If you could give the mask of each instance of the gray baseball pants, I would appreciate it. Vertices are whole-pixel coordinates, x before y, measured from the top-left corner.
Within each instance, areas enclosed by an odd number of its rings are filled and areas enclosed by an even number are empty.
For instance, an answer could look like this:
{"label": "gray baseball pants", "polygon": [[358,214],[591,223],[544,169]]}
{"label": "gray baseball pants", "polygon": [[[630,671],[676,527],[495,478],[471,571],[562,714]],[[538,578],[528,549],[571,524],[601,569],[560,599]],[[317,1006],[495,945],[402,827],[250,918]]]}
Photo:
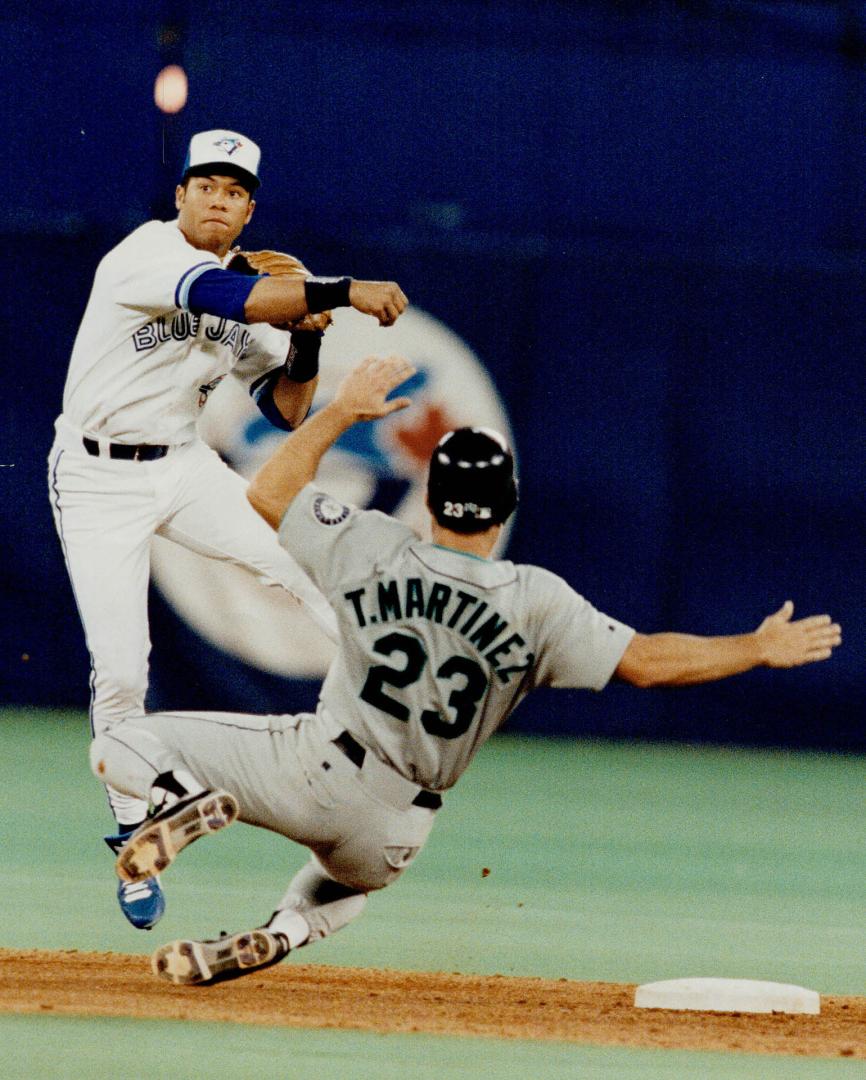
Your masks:
{"label": "gray baseball pants", "polygon": [[278,908],[300,911],[311,925],[311,940],[332,933],[362,911],[366,893],[389,885],[410,865],[428,837],[437,812],[411,802],[421,789],[395,772],[368,750],[360,769],[332,741],[343,730],[322,713],[272,716],[202,712],[182,712],[129,717],[97,735],[90,748],[93,773],[120,791],[146,799],[156,776],[179,768],[188,770],[205,788],[227,790],[238,799],[240,821],[274,831],[310,848],[314,858],[292,881]]}

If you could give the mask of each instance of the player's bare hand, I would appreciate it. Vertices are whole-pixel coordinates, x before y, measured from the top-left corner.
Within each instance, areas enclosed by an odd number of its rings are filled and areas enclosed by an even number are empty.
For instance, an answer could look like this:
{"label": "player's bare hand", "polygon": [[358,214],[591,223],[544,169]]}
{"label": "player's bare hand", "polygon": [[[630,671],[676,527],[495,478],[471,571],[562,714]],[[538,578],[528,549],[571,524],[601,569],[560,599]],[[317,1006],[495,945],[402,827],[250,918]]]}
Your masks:
{"label": "player's bare hand", "polygon": [[333,402],[354,420],[371,420],[386,416],[411,404],[409,397],[399,397],[388,400],[388,395],[415,373],[416,369],[406,358],[394,355],[386,357],[367,357],[340,382]]}
{"label": "player's bare hand", "polygon": [[391,326],[408,306],[408,300],[400,287],[394,282],[384,282],[353,280],[350,285],[349,299],[352,306],[363,313],[374,316],[382,326]]}
{"label": "player's bare hand", "polygon": [[794,604],[789,600],[776,612],[766,617],[755,632],[760,644],[762,661],[768,667],[788,668],[827,659],[831,656],[833,649],[841,643],[841,628],[826,614],[812,616],[792,622]]}

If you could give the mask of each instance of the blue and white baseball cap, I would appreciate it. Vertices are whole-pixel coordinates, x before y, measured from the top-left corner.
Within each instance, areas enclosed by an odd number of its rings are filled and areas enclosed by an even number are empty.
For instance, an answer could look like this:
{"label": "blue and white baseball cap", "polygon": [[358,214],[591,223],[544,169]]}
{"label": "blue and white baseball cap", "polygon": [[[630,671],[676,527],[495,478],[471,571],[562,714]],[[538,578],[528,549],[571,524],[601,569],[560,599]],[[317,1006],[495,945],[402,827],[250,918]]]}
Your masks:
{"label": "blue and white baseball cap", "polygon": [[261,153],[259,146],[249,138],[236,132],[218,129],[194,134],[191,138],[183,169],[183,180],[192,175],[234,175],[251,193],[260,186],[259,169]]}

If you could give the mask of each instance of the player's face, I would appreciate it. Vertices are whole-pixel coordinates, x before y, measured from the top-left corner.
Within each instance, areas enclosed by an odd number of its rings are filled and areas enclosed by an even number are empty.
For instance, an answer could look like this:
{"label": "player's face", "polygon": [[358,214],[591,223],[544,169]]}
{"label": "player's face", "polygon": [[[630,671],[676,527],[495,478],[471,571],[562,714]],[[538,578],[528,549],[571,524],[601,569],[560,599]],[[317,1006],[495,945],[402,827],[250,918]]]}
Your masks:
{"label": "player's face", "polygon": [[251,217],[256,204],[250,194],[235,178],[228,176],[191,176],[186,185],[176,187],[176,206],[179,212],[179,225],[186,238],[194,247],[212,252],[222,256],[227,252]]}

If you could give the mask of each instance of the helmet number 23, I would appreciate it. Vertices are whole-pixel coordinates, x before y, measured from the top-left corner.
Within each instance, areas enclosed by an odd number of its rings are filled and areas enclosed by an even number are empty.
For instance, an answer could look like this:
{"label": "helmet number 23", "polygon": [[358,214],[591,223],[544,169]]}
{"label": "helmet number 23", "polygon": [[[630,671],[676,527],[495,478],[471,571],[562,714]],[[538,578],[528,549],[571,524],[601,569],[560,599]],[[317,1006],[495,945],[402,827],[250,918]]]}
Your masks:
{"label": "helmet number 23", "polygon": [[[378,653],[389,657],[401,653],[405,658],[405,666],[396,669],[383,664],[371,665],[360,695],[361,699],[404,723],[410,720],[410,708],[383,691],[385,685],[400,689],[407,688],[419,680],[428,661],[427,653],[419,640],[407,634],[392,632],[377,639],[372,648]],[[447,705],[455,714],[453,720],[444,719],[437,709],[424,709],[420,716],[421,726],[431,735],[452,739],[463,735],[470,727],[475,716],[478,703],[488,687],[487,677],[479,664],[465,656],[455,655],[443,662],[436,672],[437,680],[460,680],[448,697]]]}

